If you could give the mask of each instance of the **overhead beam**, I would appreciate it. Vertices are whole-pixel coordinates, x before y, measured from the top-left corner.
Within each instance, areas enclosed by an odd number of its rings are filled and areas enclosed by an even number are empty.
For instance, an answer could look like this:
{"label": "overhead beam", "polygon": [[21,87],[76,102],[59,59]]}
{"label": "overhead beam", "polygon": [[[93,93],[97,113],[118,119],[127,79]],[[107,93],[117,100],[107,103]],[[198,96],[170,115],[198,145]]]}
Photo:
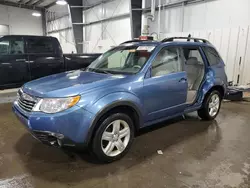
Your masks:
{"label": "overhead beam", "polygon": [[0,1],[0,4],[3,5],[16,7],[21,8],[29,9],[33,10],[42,11],[42,8],[37,7],[29,5],[24,4],[20,4],[8,1],[2,1],[4,2]]}
{"label": "overhead beam", "polygon": [[17,2],[17,3],[24,4],[25,4],[25,1],[27,0],[20,0],[18,1]]}
{"label": "overhead beam", "polygon": [[70,8],[84,8],[82,9],[86,8],[90,8],[92,6],[70,6]]}
{"label": "overhead beam", "polygon": [[86,5],[84,9],[85,10],[96,7],[96,6],[106,3],[111,2],[116,0],[102,0],[102,1],[91,5],[90,3],[90,5]]}
{"label": "overhead beam", "polygon": [[38,0],[38,1],[31,5],[36,6],[40,5],[40,4],[45,2],[45,0]]}
{"label": "overhead beam", "polygon": [[[215,0],[179,0],[179,1],[168,3],[161,6],[161,9],[167,9],[181,6],[186,5],[194,4],[199,3],[209,2],[212,1],[217,1]],[[151,8],[145,8],[139,9],[141,8],[134,8],[136,9],[131,9],[133,10],[142,11],[143,13],[147,13],[151,11]],[[158,11],[158,7],[155,7],[155,10]]]}
{"label": "overhead beam", "polygon": [[47,22],[51,22],[56,20],[59,19],[66,17],[69,17],[71,15],[69,14],[64,14],[66,15],[55,17],[57,18],[51,19],[47,19]]}
{"label": "overhead beam", "polygon": [[46,9],[48,9],[53,6],[56,5],[56,1],[53,2],[49,4],[44,7]]}
{"label": "overhead beam", "polygon": [[69,30],[73,28],[72,27],[68,27],[66,28],[61,29],[50,31],[48,31],[48,34],[56,33]]}
{"label": "overhead beam", "polygon": [[103,22],[105,22],[113,20],[117,20],[129,17],[130,15],[130,13],[126,13],[124,14],[123,14],[116,16],[111,17],[102,19],[88,23],[71,23],[74,25],[82,25],[83,27],[86,26],[95,24]]}
{"label": "overhead beam", "polygon": [[[111,2],[116,0],[104,0],[102,1],[91,5],[87,5],[73,6],[75,5],[69,7],[72,8],[80,8],[84,10],[86,10],[102,4],[105,3]],[[49,8],[56,5],[56,1],[53,2],[45,6],[46,9],[50,9]]]}
{"label": "overhead beam", "polygon": [[30,0],[24,4],[31,5],[33,6],[34,2],[35,4],[37,0]]}

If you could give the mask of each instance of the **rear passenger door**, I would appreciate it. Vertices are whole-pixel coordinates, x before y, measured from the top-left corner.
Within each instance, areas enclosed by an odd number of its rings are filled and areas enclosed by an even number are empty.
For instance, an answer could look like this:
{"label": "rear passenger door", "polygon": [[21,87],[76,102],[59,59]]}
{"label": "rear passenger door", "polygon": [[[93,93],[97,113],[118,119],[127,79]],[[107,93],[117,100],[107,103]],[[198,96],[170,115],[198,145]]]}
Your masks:
{"label": "rear passenger door", "polygon": [[30,64],[31,74],[31,79],[33,80],[42,77],[54,74],[61,72],[63,72],[64,68],[64,62],[62,57],[58,54],[54,43],[53,44],[53,39],[49,37],[28,37],[27,36],[26,41],[28,56],[28,63]]}
{"label": "rear passenger door", "polygon": [[0,38],[0,86],[6,86],[4,87],[15,86],[20,86],[24,83],[28,81],[29,81],[29,68],[27,62],[26,64],[27,58],[27,57],[24,46],[24,42],[23,37],[15,36],[8,36]]}

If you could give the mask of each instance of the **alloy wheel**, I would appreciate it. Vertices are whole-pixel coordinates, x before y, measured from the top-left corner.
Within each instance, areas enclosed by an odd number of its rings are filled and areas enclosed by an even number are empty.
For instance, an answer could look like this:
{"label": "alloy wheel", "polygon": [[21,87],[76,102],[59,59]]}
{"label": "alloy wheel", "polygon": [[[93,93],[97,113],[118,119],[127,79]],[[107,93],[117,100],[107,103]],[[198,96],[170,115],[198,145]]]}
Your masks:
{"label": "alloy wheel", "polygon": [[104,132],[103,132],[101,140],[102,149],[105,154],[106,155],[110,157],[114,157],[122,153],[126,148],[129,142],[131,133],[129,125],[123,120],[116,120],[114,121],[108,125]]}
{"label": "alloy wheel", "polygon": [[215,116],[218,112],[220,104],[220,97],[216,94],[212,95],[212,96],[209,102],[209,114],[211,117]]}

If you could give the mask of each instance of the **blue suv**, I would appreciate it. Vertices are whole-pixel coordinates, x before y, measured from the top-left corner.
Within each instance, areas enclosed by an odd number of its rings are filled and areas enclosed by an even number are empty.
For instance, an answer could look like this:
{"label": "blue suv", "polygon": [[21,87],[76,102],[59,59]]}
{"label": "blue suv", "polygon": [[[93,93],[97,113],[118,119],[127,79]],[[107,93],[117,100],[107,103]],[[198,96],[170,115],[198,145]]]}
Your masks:
{"label": "blue suv", "polygon": [[86,146],[91,149],[97,158],[105,162],[109,162],[119,159],[127,153],[133,141],[135,133],[141,128],[190,112],[197,111],[200,118],[206,120],[212,120],[218,115],[222,100],[226,92],[227,84],[227,78],[225,73],[223,60],[215,49],[206,39],[176,37],[164,39],[162,42],[145,40],[146,41],[136,40],[128,41],[104,53],[85,70],[72,71],[49,76],[27,83],[19,90],[17,99],[13,105],[13,111],[34,137],[43,143],[58,147],[75,146]]}

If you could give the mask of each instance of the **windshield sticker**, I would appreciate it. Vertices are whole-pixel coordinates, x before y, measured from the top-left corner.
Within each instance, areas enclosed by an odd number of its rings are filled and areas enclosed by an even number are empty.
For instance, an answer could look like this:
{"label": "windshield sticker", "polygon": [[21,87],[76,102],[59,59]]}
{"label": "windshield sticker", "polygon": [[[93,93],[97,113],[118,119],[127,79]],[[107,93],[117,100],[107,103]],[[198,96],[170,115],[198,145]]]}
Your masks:
{"label": "windshield sticker", "polygon": [[142,51],[146,51],[150,52],[154,50],[155,48],[155,46],[140,46],[136,49]]}

